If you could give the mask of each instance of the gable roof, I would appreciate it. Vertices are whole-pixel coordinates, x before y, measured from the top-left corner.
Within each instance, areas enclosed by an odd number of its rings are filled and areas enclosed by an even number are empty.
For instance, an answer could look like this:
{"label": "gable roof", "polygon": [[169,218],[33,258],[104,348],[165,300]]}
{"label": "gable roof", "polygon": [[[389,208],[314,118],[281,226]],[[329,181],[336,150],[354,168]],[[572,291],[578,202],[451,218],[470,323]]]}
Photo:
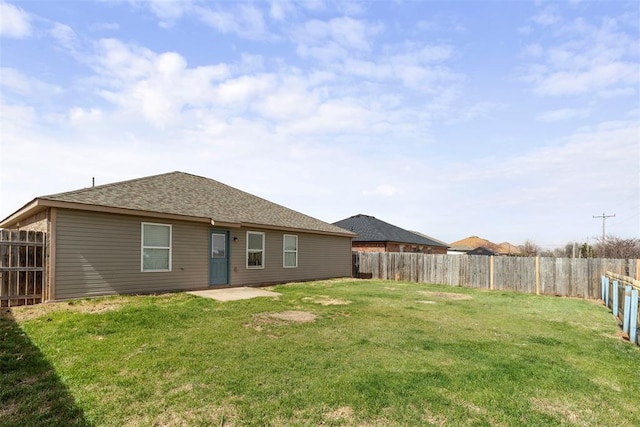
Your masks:
{"label": "gable roof", "polygon": [[504,242],[499,244],[497,248],[497,252],[500,254],[507,255],[514,255],[521,254],[521,252],[518,247],[508,242]]}
{"label": "gable roof", "polygon": [[471,236],[451,243],[450,246],[454,249],[460,250],[464,250],[468,251],[482,246],[489,249],[495,250],[497,247],[497,245],[490,241],[476,236]]}
{"label": "gable roof", "polygon": [[439,246],[448,247],[443,243],[414,233],[367,215],[359,214],[333,223],[335,225],[358,234],[353,240],[355,242],[386,242],[405,243],[432,246]]}
{"label": "gable roof", "polygon": [[21,209],[1,222],[0,227],[12,225],[23,218],[49,206],[65,207],[83,210],[105,210],[111,212],[143,215],[168,216],[179,219],[209,222],[213,225],[234,226],[265,226],[275,228],[295,229],[347,236],[353,236],[348,231],[211,179],[180,172],[173,172],[109,184],[73,191],[38,197]]}

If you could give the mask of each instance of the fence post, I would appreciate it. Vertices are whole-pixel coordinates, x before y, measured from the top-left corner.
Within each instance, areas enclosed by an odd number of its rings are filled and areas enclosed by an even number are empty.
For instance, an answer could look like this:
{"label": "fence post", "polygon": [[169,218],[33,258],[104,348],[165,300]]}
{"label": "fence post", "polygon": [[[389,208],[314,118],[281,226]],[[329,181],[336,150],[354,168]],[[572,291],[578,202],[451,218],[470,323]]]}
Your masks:
{"label": "fence post", "polygon": [[610,281],[608,276],[605,276],[605,306],[608,307],[609,307],[610,292]]}
{"label": "fence post", "polygon": [[637,335],[638,331],[638,310],[639,294],[638,290],[633,289],[631,292],[630,305],[630,329],[629,333],[630,341],[634,344],[639,344]]}
{"label": "fence post", "polygon": [[540,258],[536,255],[535,262],[535,270],[536,290],[536,295],[540,295]]}
{"label": "fence post", "polygon": [[602,275],[604,276],[601,276],[601,300],[606,303],[606,298],[605,300],[606,294],[606,289],[605,291],[606,281],[606,276]]}
{"label": "fence post", "polygon": [[494,257],[492,256],[490,256],[490,272],[489,270],[490,276],[490,290],[495,290],[494,281]]}
{"label": "fence post", "polygon": [[619,284],[617,280],[613,280],[612,310],[613,314],[616,318],[618,316],[619,294],[619,289],[618,291]]}
{"label": "fence post", "polygon": [[[632,286],[625,286],[624,302],[623,323],[623,333],[629,334],[630,329],[631,317],[630,319],[631,311],[631,294]],[[637,317],[636,319],[635,318],[637,324]]]}

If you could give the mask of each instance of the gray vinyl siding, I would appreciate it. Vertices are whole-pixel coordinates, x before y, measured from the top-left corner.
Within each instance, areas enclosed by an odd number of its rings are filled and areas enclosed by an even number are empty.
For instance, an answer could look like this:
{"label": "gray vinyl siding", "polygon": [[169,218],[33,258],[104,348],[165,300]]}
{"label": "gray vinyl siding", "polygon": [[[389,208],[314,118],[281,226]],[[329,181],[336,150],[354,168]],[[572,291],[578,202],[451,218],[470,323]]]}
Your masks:
{"label": "gray vinyl siding", "polygon": [[[255,229],[243,229],[231,231],[231,264],[230,279],[232,285],[248,285],[291,282],[351,276],[351,237],[346,237]],[[256,231],[265,233],[265,269],[246,269],[246,231]],[[283,234],[298,235],[298,268],[283,268]],[[237,237],[238,241],[233,241],[233,237]]]}
{"label": "gray vinyl siding", "polygon": [[[205,224],[162,220],[140,217],[60,209],[57,216],[55,299],[63,299],[125,293],[143,293],[163,291],[201,289],[208,286],[208,233],[209,227]],[[172,272],[141,272],[141,222],[172,224]]]}
{"label": "gray vinyl siding", "polygon": [[[55,300],[115,294],[128,294],[201,289],[209,287],[209,237],[212,227],[206,224],[165,220],[126,215],[59,209],[56,222],[56,265]],[[345,237],[255,229],[229,229],[229,248],[230,252],[229,285],[238,286],[280,283],[351,276],[351,237]],[[172,272],[141,272],[141,222],[172,224]],[[246,269],[246,234],[247,230],[265,232],[265,269]],[[298,268],[283,268],[283,234],[293,234],[298,236]]]}

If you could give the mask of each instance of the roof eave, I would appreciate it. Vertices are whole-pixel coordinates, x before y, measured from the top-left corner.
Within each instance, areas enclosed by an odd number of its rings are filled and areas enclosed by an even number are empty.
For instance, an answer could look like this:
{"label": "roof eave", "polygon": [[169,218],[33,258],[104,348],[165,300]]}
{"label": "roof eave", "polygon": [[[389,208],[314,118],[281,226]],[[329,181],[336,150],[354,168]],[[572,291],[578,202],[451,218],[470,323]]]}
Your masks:
{"label": "roof eave", "polygon": [[0,228],[7,228],[12,226],[18,223],[22,220],[37,213],[42,210],[46,208],[42,203],[41,199],[36,198],[19,209],[1,221],[0,222]]}
{"label": "roof eave", "polygon": [[62,201],[42,198],[38,198],[0,223],[0,227],[8,225],[12,225],[27,217],[47,208],[57,208],[96,212],[141,216],[145,217],[163,219],[169,219],[194,222],[208,223],[213,224],[214,221],[210,218],[169,213],[132,209],[90,204]]}
{"label": "roof eave", "polygon": [[359,243],[388,243],[404,245],[414,245],[425,246],[438,247],[449,248],[449,246],[442,245],[438,244],[423,243],[409,242],[404,242],[392,240],[366,240],[354,239],[354,242]]}
{"label": "roof eave", "polygon": [[241,223],[241,227],[248,228],[256,228],[265,229],[303,233],[338,236],[354,238],[357,234],[350,232],[346,230],[343,232],[311,229],[305,228],[290,227],[264,224],[244,222]]}
{"label": "roof eave", "polygon": [[316,234],[340,236],[354,238],[356,234],[348,231],[340,232],[291,227],[286,227],[273,225],[243,222],[241,223],[229,221],[220,221],[213,218],[140,210],[63,201],[41,198],[37,198],[32,201],[5,219],[0,224],[0,228],[6,228],[17,224],[22,220],[39,212],[47,208],[58,208],[97,212],[138,216],[153,218],[185,221],[205,223],[218,227],[232,228],[251,227],[256,228],[295,232],[300,232]]}

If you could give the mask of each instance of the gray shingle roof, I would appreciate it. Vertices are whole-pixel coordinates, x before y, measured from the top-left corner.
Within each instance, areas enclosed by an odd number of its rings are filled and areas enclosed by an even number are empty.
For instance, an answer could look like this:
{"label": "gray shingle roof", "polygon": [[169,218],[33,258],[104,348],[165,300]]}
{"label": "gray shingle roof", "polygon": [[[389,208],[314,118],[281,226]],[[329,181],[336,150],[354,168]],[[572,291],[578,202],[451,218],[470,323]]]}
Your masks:
{"label": "gray shingle roof", "polygon": [[40,197],[37,199],[75,203],[99,206],[205,218],[212,218],[214,222],[243,223],[316,231],[328,233],[348,234],[348,231],[240,190],[211,179],[180,172],[173,172],[163,174]]}
{"label": "gray shingle roof", "polygon": [[433,246],[449,247],[442,242],[430,239],[385,222],[368,215],[359,214],[334,223],[334,225],[359,234],[353,241],[356,242],[389,242],[404,243]]}

